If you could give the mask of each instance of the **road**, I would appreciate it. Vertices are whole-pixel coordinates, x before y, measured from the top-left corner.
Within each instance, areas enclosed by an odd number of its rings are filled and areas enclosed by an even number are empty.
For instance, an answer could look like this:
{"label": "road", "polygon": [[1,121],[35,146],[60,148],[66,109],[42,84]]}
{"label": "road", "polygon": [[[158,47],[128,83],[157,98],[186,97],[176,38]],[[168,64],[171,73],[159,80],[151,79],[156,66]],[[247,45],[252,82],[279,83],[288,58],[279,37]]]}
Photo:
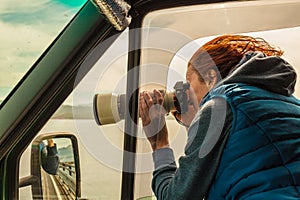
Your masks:
{"label": "road", "polygon": [[50,175],[45,172],[46,171],[41,170],[41,174],[43,182],[43,199],[47,200],[50,199],[54,200],[52,199],[62,200],[62,199],[59,194],[60,194],[60,191],[54,179],[53,175]]}

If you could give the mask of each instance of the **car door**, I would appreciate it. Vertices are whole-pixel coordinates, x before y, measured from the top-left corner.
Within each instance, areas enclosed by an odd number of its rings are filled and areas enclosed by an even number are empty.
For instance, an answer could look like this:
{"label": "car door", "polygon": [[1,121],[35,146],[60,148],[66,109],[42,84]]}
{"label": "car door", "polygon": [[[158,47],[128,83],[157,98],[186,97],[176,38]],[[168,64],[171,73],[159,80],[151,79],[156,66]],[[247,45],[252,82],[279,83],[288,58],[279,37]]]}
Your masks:
{"label": "car door", "polygon": [[[167,1],[130,1],[130,16],[132,17],[130,26],[121,31],[117,31],[98,10],[98,8],[89,0],[80,11],[31,69],[1,105],[0,121],[1,189],[2,199],[32,199],[32,185],[23,183],[19,189],[19,180],[32,174],[31,157],[37,147],[35,143],[62,135],[68,138],[76,138],[78,145],[74,144],[73,148],[78,150],[79,165],[80,171],[80,199],[136,199],[145,197],[152,198],[151,183],[152,169],[151,150],[138,119],[138,93],[144,90],[150,91],[156,88],[172,91],[177,80],[185,80],[186,63],[195,49],[212,36],[227,33],[244,33],[270,37],[274,42],[282,40],[280,46],[286,44],[288,58],[297,65],[297,42],[291,47],[279,35],[292,33],[289,37],[298,42],[299,22],[297,12],[300,2],[296,0],[284,1],[236,1],[226,3],[219,1]],[[125,109],[123,119],[113,123],[99,125],[98,117],[95,110],[95,95],[103,95],[109,98],[105,108],[115,105],[112,96],[117,97],[125,95]],[[186,129],[177,123],[172,115],[167,115],[167,125],[170,131],[171,143],[178,159],[183,153],[186,139]],[[67,195],[57,194],[49,194],[47,198],[63,198]],[[280,13],[275,20],[271,16],[278,11],[287,11]],[[251,15],[260,10],[256,19]],[[237,18],[241,12],[246,14]],[[296,91],[299,98],[299,86]]]}

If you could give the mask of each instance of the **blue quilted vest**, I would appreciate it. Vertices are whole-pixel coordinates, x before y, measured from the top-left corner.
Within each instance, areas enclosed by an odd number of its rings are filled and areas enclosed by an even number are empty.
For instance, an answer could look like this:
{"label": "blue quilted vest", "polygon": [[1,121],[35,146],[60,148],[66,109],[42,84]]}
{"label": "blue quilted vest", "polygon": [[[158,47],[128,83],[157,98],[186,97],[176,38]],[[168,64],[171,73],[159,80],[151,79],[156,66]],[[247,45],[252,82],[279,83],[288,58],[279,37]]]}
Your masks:
{"label": "blue quilted vest", "polygon": [[268,199],[266,200],[300,199],[300,101],[292,96],[289,97],[277,94],[252,86],[244,84],[226,84],[212,90],[203,101],[203,104],[211,98],[220,97],[225,98],[231,107],[233,114],[233,123],[229,137],[221,158],[214,182],[213,182],[208,195],[208,199],[218,200],[219,199],[236,199],[259,200]]}

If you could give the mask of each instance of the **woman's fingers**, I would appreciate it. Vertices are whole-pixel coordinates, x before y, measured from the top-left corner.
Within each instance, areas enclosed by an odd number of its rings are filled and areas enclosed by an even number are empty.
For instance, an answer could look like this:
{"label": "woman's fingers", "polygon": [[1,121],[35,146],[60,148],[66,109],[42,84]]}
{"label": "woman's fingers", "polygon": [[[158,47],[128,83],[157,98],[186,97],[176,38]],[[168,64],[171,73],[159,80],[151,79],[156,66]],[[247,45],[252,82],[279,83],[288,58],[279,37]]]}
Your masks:
{"label": "woman's fingers", "polygon": [[154,91],[153,89],[154,96],[156,99],[157,104],[163,105],[164,98],[163,97],[162,93],[155,89]]}
{"label": "woman's fingers", "polygon": [[159,117],[162,117],[166,112],[162,105],[163,105],[163,95],[157,90],[155,90],[154,89],[152,97],[147,91],[140,93],[140,99],[139,106],[140,106],[139,110],[139,114],[142,120],[144,126],[150,123],[151,121],[152,120]]}
{"label": "woman's fingers", "polygon": [[153,104],[153,100],[151,96],[148,92],[143,92],[145,101],[148,107],[148,111],[150,109]]}
{"label": "woman's fingers", "polygon": [[164,113],[165,115],[165,110],[162,105],[163,105],[163,96],[158,90],[154,90],[152,95],[147,92],[144,92],[140,93],[139,110],[139,114],[142,120],[143,126],[143,128],[148,139],[149,140],[153,150],[157,148],[161,148],[165,147],[169,144],[168,139],[168,133],[166,127]]}
{"label": "woman's fingers", "polygon": [[144,125],[145,125],[149,124],[151,120],[150,119],[149,113],[149,109],[145,99],[145,94],[143,93],[140,94],[139,109],[139,114],[142,120],[143,124]]}

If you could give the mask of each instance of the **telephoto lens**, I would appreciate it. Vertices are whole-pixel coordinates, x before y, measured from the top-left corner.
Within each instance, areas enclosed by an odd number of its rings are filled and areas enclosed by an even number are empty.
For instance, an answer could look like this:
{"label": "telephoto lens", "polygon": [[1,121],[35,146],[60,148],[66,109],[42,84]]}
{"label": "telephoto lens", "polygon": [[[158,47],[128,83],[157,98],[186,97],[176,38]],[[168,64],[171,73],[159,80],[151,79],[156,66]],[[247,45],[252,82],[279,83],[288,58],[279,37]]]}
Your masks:
{"label": "telephoto lens", "polygon": [[[115,123],[119,122],[125,118],[125,110],[128,105],[126,101],[126,94],[121,94],[108,93],[104,94],[95,94],[93,103],[94,109],[94,113],[95,119],[98,125],[103,125]],[[167,114],[171,113],[176,112],[180,114],[187,112],[188,108],[188,98],[186,92],[189,88],[189,83],[184,83],[181,81],[175,84],[174,88],[175,90],[171,92],[167,92],[164,90],[160,90],[164,98],[164,102],[163,106],[165,109]],[[154,102],[156,102],[155,98],[153,94],[151,94]]]}
{"label": "telephoto lens", "polygon": [[94,113],[95,119],[98,125],[102,125],[115,123],[120,121],[120,120],[124,119],[125,111],[125,104],[126,106],[125,98],[126,100],[125,94],[118,94],[108,93],[106,94],[96,94],[94,97],[94,103],[93,101],[94,107]]}

